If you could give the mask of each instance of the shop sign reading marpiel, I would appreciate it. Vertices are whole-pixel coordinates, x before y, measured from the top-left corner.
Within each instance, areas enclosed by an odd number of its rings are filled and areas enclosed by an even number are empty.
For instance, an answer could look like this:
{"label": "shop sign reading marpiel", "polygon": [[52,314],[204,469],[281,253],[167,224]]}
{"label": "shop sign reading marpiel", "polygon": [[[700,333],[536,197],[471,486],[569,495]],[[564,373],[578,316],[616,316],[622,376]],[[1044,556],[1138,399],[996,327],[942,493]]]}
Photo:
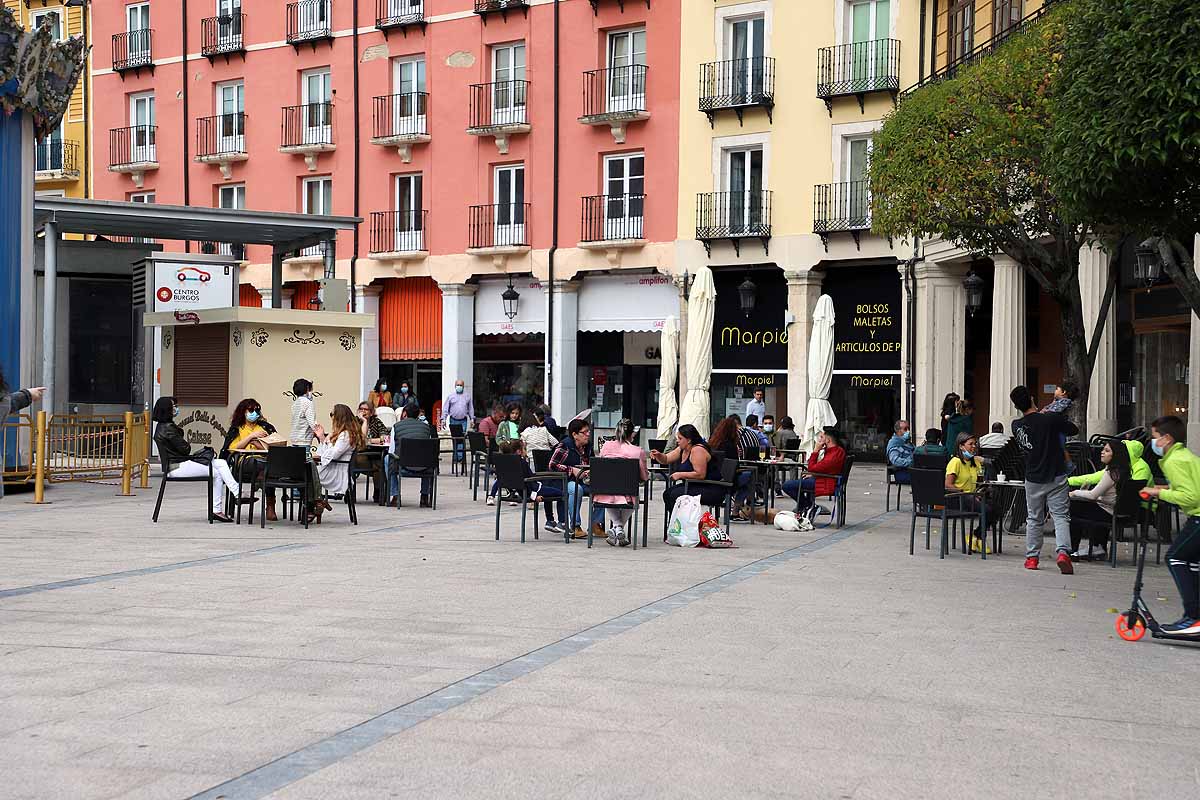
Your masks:
{"label": "shop sign reading marpiel", "polygon": [[196,310],[231,307],[234,303],[234,267],[228,264],[221,264],[154,261],[154,308],[155,312]]}

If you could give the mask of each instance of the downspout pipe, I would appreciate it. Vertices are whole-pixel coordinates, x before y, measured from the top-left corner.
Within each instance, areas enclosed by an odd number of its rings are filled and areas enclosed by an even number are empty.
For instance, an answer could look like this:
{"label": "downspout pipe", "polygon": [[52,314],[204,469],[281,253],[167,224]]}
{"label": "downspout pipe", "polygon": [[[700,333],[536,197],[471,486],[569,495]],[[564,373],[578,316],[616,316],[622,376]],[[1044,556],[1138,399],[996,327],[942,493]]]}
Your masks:
{"label": "downspout pipe", "polygon": [[[182,0],[181,10],[182,26],[182,56],[181,60],[182,74],[182,102],[183,122],[181,126],[182,133],[183,155],[182,165],[183,171],[183,205],[190,206],[190,159],[189,124],[190,117],[189,108],[188,52],[188,0]],[[184,240],[185,252],[191,252],[191,240]]]}
{"label": "downspout pipe", "polygon": [[905,262],[904,278],[907,309],[905,375],[905,387],[907,402],[907,414],[911,426],[917,426],[916,415],[916,403],[917,389],[915,379],[915,353],[917,324],[916,317],[916,287],[915,270],[916,264],[923,260],[920,256],[920,239],[914,239],[912,256]]}
{"label": "downspout pipe", "polygon": [[[552,239],[548,257],[547,329],[546,340],[545,399],[548,406],[552,403],[554,380],[553,366],[554,354],[554,303],[555,259],[559,241],[560,169],[560,0],[554,0],[553,11],[553,59],[554,63],[553,78],[553,102],[552,195]],[[553,408],[554,412],[560,415],[566,413],[567,409]]]}
{"label": "downspout pipe", "polygon": [[[929,68],[931,77],[936,71],[937,45],[937,32],[939,9],[939,0],[932,0],[932,22],[929,52]],[[924,27],[923,25],[922,36],[924,35]]]}
{"label": "downspout pipe", "polygon": [[926,33],[927,19],[927,0],[921,0],[919,16],[919,44],[918,67],[918,83],[923,82],[925,73]]}
{"label": "downspout pipe", "polygon": [[89,28],[90,6],[86,3],[78,7],[82,17],[82,29],[85,46],[85,56],[84,73],[82,82],[84,126],[84,170],[83,174],[84,186],[84,198],[88,200],[91,196],[90,144],[91,140],[90,103],[90,88],[91,72],[89,63],[91,58],[91,44],[89,34]]}
{"label": "downspout pipe", "polygon": [[[359,0],[353,0],[353,34],[352,38],[353,48],[353,105],[354,122],[353,126],[354,136],[353,163],[353,213],[356,218],[360,216],[360,197],[361,175],[360,163],[361,153],[360,84],[359,28],[358,24],[359,14]],[[349,295],[351,312],[356,312],[356,272],[360,241],[360,225],[356,224],[353,233],[353,247],[350,263],[350,278]]]}

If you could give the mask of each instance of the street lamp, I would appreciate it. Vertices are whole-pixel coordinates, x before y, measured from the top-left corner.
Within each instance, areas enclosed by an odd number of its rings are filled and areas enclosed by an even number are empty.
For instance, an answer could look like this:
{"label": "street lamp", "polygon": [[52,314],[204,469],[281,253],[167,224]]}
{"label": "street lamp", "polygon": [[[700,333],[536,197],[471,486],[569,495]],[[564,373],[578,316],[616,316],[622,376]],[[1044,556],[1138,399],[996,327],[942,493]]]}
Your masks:
{"label": "street lamp", "polygon": [[508,285],[502,296],[505,317],[512,321],[517,315],[518,304],[520,295],[515,289],[510,275]]}
{"label": "street lamp", "polygon": [[966,292],[966,305],[968,313],[973,318],[983,305],[984,281],[974,270],[970,270],[962,282]]}
{"label": "street lamp", "polygon": [[751,317],[755,309],[756,303],[756,296],[757,286],[748,275],[738,288],[740,308],[747,318]]}
{"label": "street lamp", "polygon": [[1152,238],[1144,241],[1135,249],[1136,264],[1135,269],[1135,278],[1143,282],[1149,287],[1157,282],[1161,274],[1163,264],[1161,256],[1155,244],[1156,240]]}

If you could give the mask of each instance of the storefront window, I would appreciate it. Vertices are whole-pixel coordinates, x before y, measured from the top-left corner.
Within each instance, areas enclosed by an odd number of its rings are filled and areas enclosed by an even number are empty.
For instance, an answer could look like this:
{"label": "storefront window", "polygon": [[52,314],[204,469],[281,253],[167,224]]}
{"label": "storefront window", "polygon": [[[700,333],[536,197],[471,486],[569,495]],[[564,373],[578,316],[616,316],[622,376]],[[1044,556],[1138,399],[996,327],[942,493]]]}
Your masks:
{"label": "storefront window", "polygon": [[1165,330],[1142,334],[1135,338],[1135,369],[1137,393],[1135,400],[1137,415],[1144,424],[1162,415],[1181,416],[1186,422],[1188,414],[1189,332],[1185,327],[1180,330]]}

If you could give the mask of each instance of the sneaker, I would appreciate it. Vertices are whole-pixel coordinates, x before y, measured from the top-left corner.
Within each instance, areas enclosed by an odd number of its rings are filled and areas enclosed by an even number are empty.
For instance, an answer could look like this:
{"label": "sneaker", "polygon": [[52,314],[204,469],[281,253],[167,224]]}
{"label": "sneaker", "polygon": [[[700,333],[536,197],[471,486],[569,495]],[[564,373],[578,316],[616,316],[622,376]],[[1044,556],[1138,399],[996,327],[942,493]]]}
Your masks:
{"label": "sneaker", "polygon": [[565,532],[565,528],[555,521],[551,520],[545,523],[544,528],[547,532],[552,533],[561,534]]}
{"label": "sneaker", "polygon": [[626,547],[630,545],[630,537],[626,534],[622,533],[619,537],[618,543],[620,547]]}
{"label": "sneaker", "polygon": [[1037,570],[1039,567],[1039,559],[1036,557],[1027,557],[1024,564],[1024,567],[1029,570]]}
{"label": "sneaker", "polygon": [[495,497],[489,495],[486,499],[486,505],[491,506],[495,505]]}
{"label": "sneaker", "polygon": [[992,548],[984,542],[982,538],[978,536],[974,536],[971,540],[971,548],[973,552],[981,552],[986,546],[986,554],[993,554]]}
{"label": "sneaker", "polygon": [[587,539],[587,533],[580,526],[574,526],[572,533],[572,539]]}
{"label": "sneaker", "polygon": [[1175,622],[1161,626],[1162,632],[1177,634],[1193,634],[1200,633],[1200,621],[1189,617],[1186,615]]}
{"label": "sneaker", "polygon": [[609,545],[614,547],[618,546],[619,540],[615,530],[610,530],[606,540]]}
{"label": "sneaker", "polygon": [[1059,552],[1056,558],[1056,563],[1062,574],[1069,575],[1074,574],[1074,569],[1073,564],[1069,556],[1066,552]]}

